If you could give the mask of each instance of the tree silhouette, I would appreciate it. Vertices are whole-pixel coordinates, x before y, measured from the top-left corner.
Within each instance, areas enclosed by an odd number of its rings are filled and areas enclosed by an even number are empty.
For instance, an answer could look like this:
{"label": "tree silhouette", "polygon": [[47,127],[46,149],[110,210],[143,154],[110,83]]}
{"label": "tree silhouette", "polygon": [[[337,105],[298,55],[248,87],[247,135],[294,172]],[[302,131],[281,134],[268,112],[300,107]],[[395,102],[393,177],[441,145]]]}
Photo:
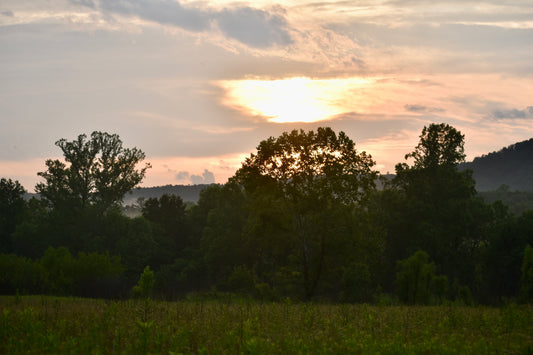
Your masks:
{"label": "tree silhouette", "polygon": [[333,238],[336,211],[340,208],[355,208],[364,202],[375,187],[376,172],[372,171],[374,161],[364,152],[360,153],[356,151],[354,142],[342,131],[337,136],[331,128],[318,128],[316,132],[312,131],[307,132],[294,130],[290,133],[286,132],[277,138],[272,137],[259,143],[256,153],[248,157],[236,174],[234,179],[244,186],[249,193],[257,197],[268,195],[273,196],[279,201],[278,208],[282,209],[287,216],[291,216],[293,236],[298,242],[292,245],[299,245],[299,253],[305,298],[312,297],[323,272],[327,251],[327,238]]}
{"label": "tree silhouette", "polygon": [[125,193],[131,190],[141,182],[145,175],[146,170],[151,166],[147,163],[143,168],[137,169],[137,165],[145,158],[145,154],[136,148],[123,148],[119,135],[102,132],[93,132],[89,140],[85,134],[79,135],[77,139],[73,141],[61,139],[55,143],[62,150],[65,162],[51,159],[46,161],[47,171],[39,172],[38,175],[44,178],[46,182],[41,182],[36,185],[36,190],[48,204],[55,208],[85,209],[88,205],[97,206],[102,212],[121,201]]}
{"label": "tree silhouette", "polygon": [[477,261],[473,258],[482,242],[486,241],[487,237],[483,230],[491,217],[491,209],[476,196],[475,183],[470,170],[458,171],[458,164],[464,160],[464,135],[448,124],[440,123],[424,127],[418,144],[413,151],[405,156],[406,159],[414,158],[414,162],[411,166],[406,163],[396,164],[396,177],[391,181],[396,192],[396,197],[388,196],[395,202],[394,221],[389,223],[397,225],[390,227],[389,250],[396,254],[396,258],[402,258],[419,249],[426,251],[432,256],[438,267],[451,279],[458,277],[464,280],[465,275],[473,274],[473,269]]}
{"label": "tree silhouette", "polygon": [[20,220],[25,207],[25,202],[23,198],[25,191],[21,184],[17,181],[3,178],[0,181],[0,252],[12,252],[12,234],[15,230],[17,224]]}

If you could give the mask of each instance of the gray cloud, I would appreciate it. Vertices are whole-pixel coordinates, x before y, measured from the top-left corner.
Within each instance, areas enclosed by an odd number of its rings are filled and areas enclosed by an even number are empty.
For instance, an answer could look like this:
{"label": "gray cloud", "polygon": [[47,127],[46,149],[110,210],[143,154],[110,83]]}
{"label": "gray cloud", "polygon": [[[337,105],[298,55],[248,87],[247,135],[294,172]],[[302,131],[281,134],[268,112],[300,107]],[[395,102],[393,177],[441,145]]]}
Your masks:
{"label": "gray cloud", "polygon": [[493,110],[491,114],[493,118],[498,119],[514,119],[529,118],[533,118],[533,106],[528,106],[528,107],[522,110],[516,109]]}
{"label": "gray cloud", "polygon": [[404,106],[406,110],[410,112],[421,113],[430,113],[445,112],[445,110],[441,108],[429,107],[421,105],[416,105],[407,104]]}
{"label": "gray cloud", "polygon": [[189,172],[185,171],[180,171],[175,175],[175,179],[178,180],[189,180],[190,176]]}
{"label": "gray cloud", "polygon": [[205,30],[209,27],[209,14],[201,10],[197,9],[185,8],[178,1],[164,0],[155,1],[141,0],[120,0],[118,1],[100,1],[100,6],[103,10],[115,13],[126,15],[138,16],[143,19],[166,25],[170,25],[197,32]]}
{"label": "gray cloud", "polygon": [[181,171],[179,172],[175,175],[175,179],[179,181],[184,181],[189,182],[196,185],[201,184],[211,184],[215,182],[215,178],[214,174],[206,169],[205,169],[202,175],[196,175],[192,174],[192,176],[189,172],[185,171]]}
{"label": "gray cloud", "polygon": [[193,184],[210,184],[215,182],[215,178],[213,173],[205,169],[202,175],[201,176],[197,175],[192,175],[191,174],[190,179]]}
{"label": "gray cloud", "polygon": [[94,9],[96,6],[95,2],[92,0],[71,0],[72,3],[81,5]]}
{"label": "gray cloud", "polygon": [[254,47],[268,47],[274,44],[281,45],[286,45],[292,42],[291,38],[287,30],[288,26],[284,18],[278,15],[274,15],[262,10],[255,9],[248,7],[230,9],[226,9],[215,15],[220,28],[224,34],[245,44]]}
{"label": "gray cloud", "polygon": [[[178,1],[168,0],[151,1],[147,0],[123,0],[111,1],[99,0],[99,8],[104,12],[132,16],[137,16],[143,19],[164,25],[168,25],[195,32],[202,32],[211,28],[212,23],[216,24],[225,35],[248,46],[258,48],[266,48],[276,45],[286,45],[292,43],[287,22],[282,16],[265,11],[249,7],[238,7],[217,11],[206,9],[187,7],[182,6]],[[95,8],[96,0],[69,0],[75,4]]]}
{"label": "gray cloud", "polygon": [[7,10],[6,11],[2,11],[1,13],[3,16],[10,17],[14,17],[14,15],[13,11]]}

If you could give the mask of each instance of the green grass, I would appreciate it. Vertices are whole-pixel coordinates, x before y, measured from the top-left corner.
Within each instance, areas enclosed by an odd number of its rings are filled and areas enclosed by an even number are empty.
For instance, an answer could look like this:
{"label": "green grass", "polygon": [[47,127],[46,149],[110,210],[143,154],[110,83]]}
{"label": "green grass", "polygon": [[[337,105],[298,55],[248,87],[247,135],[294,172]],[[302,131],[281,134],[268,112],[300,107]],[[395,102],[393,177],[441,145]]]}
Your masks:
{"label": "green grass", "polygon": [[345,354],[349,353],[420,354],[529,354],[533,353],[533,306],[520,306],[512,305],[502,308],[443,306],[432,307],[408,306],[331,305],[310,304],[198,301],[167,302],[153,301],[112,301],[41,296],[0,296],[0,354],[34,353],[65,354],[160,354],[225,354]]}

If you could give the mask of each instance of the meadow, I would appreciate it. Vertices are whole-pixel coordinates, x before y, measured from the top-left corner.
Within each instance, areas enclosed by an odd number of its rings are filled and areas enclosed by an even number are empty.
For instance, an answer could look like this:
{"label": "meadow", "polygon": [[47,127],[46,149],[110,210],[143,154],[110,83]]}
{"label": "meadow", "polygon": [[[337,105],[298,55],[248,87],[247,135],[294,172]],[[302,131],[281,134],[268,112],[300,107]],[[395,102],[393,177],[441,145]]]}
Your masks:
{"label": "meadow", "polygon": [[191,300],[172,302],[145,300],[129,300],[119,301],[41,296],[0,296],[0,354],[34,353],[53,354],[149,354],[323,354],[370,353],[401,354],[488,354],[533,354],[533,306],[511,304],[501,308],[455,306],[391,306],[336,304],[294,303],[289,302],[265,303],[250,301],[213,301]]}

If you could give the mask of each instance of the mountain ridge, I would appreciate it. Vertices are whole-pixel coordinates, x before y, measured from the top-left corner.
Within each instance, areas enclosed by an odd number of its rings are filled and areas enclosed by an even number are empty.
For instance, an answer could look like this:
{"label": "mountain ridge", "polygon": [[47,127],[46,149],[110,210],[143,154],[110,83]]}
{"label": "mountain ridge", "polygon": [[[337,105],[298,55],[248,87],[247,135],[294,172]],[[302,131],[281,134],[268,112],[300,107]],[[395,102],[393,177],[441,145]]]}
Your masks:
{"label": "mountain ridge", "polygon": [[476,189],[479,191],[492,191],[497,189],[504,185],[507,189],[515,191],[533,191],[533,137],[531,139],[515,143],[496,151],[474,158],[473,161],[460,164],[458,169],[463,170],[469,169],[473,171],[473,176],[476,181]]}

